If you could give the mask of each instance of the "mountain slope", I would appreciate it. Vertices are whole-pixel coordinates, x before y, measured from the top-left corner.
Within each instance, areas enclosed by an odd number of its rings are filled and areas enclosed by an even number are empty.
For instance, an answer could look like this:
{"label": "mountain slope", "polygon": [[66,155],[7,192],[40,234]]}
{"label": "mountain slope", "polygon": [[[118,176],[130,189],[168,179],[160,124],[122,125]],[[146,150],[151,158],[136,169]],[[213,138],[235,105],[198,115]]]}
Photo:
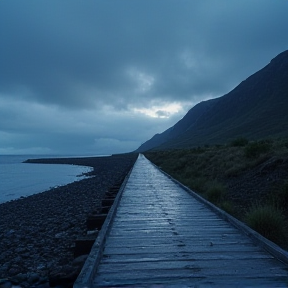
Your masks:
{"label": "mountain slope", "polygon": [[206,101],[200,103],[194,107],[178,122],[172,127],[157,136],[147,141],[137,149],[137,152],[142,152],[153,148],[162,149],[184,148],[193,147],[206,144],[222,144],[236,137],[242,136],[251,139],[257,139],[272,136],[288,136],[288,51],[284,51],[272,60],[268,65],[239,84],[237,87],[227,94],[219,98]]}
{"label": "mountain slope", "polygon": [[136,151],[141,152],[149,150],[177,137],[184,133],[197,123],[198,119],[200,118],[203,113],[205,113],[216,103],[217,99],[212,99],[210,100],[201,102],[188,111],[188,113],[179,121],[173,126],[163,132],[159,134],[154,135],[151,139],[141,145]]}

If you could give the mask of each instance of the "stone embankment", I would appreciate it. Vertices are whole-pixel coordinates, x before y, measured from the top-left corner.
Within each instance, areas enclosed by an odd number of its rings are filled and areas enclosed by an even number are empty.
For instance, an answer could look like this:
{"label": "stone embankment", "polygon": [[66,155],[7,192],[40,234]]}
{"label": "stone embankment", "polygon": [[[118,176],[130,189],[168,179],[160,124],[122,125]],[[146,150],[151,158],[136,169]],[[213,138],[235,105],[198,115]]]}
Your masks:
{"label": "stone embankment", "polygon": [[[87,237],[87,217],[101,212],[102,200],[106,192],[121,183],[135,162],[137,155],[127,155],[96,158],[63,159],[45,160],[46,163],[59,163],[92,166],[94,170],[88,174],[93,177],[76,182],[24,198],[0,204],[0,288],[21,287],[71,287],[86,258],[81,251],[81,242],[76,240]],[[74,253],[76,247],[79,251]]]}

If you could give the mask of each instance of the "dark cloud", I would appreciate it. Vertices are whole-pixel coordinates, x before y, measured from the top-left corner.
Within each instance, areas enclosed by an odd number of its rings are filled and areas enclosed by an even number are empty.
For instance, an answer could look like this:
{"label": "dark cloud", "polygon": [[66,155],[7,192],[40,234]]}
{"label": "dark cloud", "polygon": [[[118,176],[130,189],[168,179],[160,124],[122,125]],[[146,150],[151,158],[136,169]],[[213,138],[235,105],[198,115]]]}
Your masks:
{"label": "dark cloud", "polygon": [[[143,120],[152,125],[149,133],[160,132],[174,121],[184,115],[184,111],[175,114],[175,120],[170,112],[162,109],[161,105],[178,102],[184,107],[191,106],[204,99],[223,95],[247,77],[261,68],[279,53],[288,48],[288,39],[286,35],[288,2],[280,0],[270,2],[259,0],[230,1],[226,0],[213,1],[167,0],[112,1],[89,0],[85,1],[75,0],[65,1],[51,0],[43,1],[1,0],[0,5],[0,100],[3,102],[0,131],[19,131],[33,130],[35,126],[32,115],[20,113],[16,108],[21,109],[20,103],[33,106],[34,117],[39,117],[44,129],[48,129],[52,134],[55,125],[52,113],[56,113],[64,131],[69,125],[65,122],[80,124],[71,116],[77,114],[87,128],[94,121],[95,131],[107,117],[112,121],[105,121],[106,130],[88,139],[91,146],[96,145],[95,139],[102,139],[101,145],[117,146],[119,125],[128,112],[138,121],[128,123],[132,128],[123,134],[123,141],[129,138],[129,148],[133,140],[128,135],[135,135],[136,124],[144,127]],[[135,108],[148,108],[158,103],[158,117],[170,116],[170,120],[160,122],[159,118],[150,119],[140,114],[135,113]],[[4,103],[12,105],[14,110],[8,115],[9,108]],[[86,115],[94,112],[95,116],[87,119]],[[41,110],[42,114],[37,113],[36,105]],[[16,115],[22,115],[24,122]],[[142,140],[146,140],[143,132]]]}

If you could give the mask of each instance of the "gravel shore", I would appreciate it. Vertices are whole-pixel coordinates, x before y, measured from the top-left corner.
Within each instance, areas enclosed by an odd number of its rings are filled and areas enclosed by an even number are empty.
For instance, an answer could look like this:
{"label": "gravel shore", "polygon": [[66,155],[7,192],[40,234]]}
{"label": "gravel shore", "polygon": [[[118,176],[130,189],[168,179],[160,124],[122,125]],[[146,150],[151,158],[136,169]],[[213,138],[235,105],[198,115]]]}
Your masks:
{"label": "gravel shore", "polygon": [[94,168],[90,174],[91,178],[72,183],[24,198],[0,204],[0,287],[6,287],[10,285],[19,283],[23,287],[49,287],[47,283],[49,276],[57,271],[72,270],[75,263],[73,255],[73,247],[75,240],[86,234],[86,219],[89,214],[100,208],[104,193],[112,186],[122,181],[132,167],[138,154],[124,154],[107,157],[32,160],[28,162],[69,164],[90,166]]}

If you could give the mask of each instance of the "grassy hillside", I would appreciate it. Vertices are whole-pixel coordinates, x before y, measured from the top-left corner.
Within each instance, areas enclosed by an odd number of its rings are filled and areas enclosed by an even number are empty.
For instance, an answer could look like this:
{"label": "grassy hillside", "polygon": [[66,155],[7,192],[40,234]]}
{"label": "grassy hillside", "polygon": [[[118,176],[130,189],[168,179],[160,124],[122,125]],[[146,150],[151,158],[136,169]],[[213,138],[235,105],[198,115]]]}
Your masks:
{"label": "grassy hillside", "polygon": [[288,237],[288,139],[283,140],[261,140],[253,142],[243,138],[237,138],[228,145],[206,146],[190,149],[183,149],[164,151],[157,151],[144,153],[147,158],[179,181],[229,213],[246,223],[269,239],[285,247]]}

